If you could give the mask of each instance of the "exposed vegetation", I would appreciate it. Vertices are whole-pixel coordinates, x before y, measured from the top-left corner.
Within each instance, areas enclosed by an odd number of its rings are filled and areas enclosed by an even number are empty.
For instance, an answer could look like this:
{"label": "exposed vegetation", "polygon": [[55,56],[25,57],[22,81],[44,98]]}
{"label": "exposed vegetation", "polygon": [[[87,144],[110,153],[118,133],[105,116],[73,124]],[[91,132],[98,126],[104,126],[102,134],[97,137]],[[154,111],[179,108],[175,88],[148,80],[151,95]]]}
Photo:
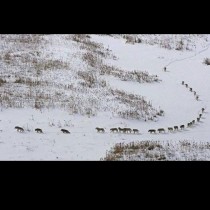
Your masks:
{"label": "exposed vegetation", "polygon": [[204,60],[204,64],[209,65],[210,65],[210,58],[205,58]]}
{"label": "exposed vegetation", "polygon": [[[29,35],[2,35],[0,40],[1,50],[0,62],[2,67],[0,85],[0,98],[0,106],[4,108],[19,108],[30,107],[38,109],[48,108],[58,108],[66,110],[72,114],[78,114],[92,116],[96,116],[98,111],[109,111],[115,116],[124,118],[141,119],[152,119],[152,116],[157,114],[157,110],[144,97],[130,94],[130,93],[112,89],[104,76],[112,76],[123,81],[130,81],[142,83],[147,82],[147,83],[160,81],[156,75],[151,75],[146,71],[135,70],[130,72],[116,67],[105,64],[105,58],[117,59],[110,50],[105,48],[102,44],[99,44],[91,40],[89,35],[82,34],[66,35]],[[55,53],[53,46],[62,40],[64,44],[63,49],[71,49],[65,53],[66,57],[56,57],[59,53]],[[76,48],[75,52],[71,52],[73,48]],[[74,62],[79,63],[74,66]],[[82,64],[80,69],[78,64]],[[69,48],[65,47],[69,44]]]}
{"label": "exposed vegetation", "polygon": [[164,161],[181,160],[185,161],[202,160],[210,160],[210,142],[195,142],[185,140],[185,141],[174,142],[146,141],[132,142],[127,144],[121,143],[116,144],[111,150],[107,152],[105,157],[100,160],[108,161],[121,161],[125,160],[140,161]]}
{"label": "exposed vegetation", "polygon": [[144,44],[157,45],[160,47],[165,48],[171,50],[173,49],[183,51],[185,50],[190,51],[195,50],[195,42],[198,40],[196,39],[201,37],[204,38],[201,44],[204,46],[208,43],[208,36],[204,34],[181,34],[183,35],[175,34],[172,35],[168,34],[164,34],[166,35],[160,34],[149,34],[151,35],[145,34],[123,34],[121,35],[126,41],[126,43],[131,44],[140,43]]}

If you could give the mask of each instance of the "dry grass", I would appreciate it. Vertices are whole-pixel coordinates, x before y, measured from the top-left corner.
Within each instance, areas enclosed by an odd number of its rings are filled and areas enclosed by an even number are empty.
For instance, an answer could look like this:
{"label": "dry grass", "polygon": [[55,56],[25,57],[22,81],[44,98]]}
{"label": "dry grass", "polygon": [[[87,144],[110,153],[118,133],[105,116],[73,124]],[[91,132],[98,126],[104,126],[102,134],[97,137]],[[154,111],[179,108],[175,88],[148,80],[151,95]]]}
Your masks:
{"label": "dry grass", "polygon": [[174,142],[174,143],[167,141],[168,142],[152,141],[146,141],[132,142],[127,144],[123,143],[115,144],[111,150],[107,152],[105,157],[100,160],[106,161],[118,161],[122,160],[141,161],[158,161],[165,160],[163,161],[176,160],[182,160],[186,161],[197,160],[210,160],[210,143],[202,142],[192,142],[185,140],[184,141]]}
{"label": "dry grass", "polygon": [[34,68],[37,70],[43,71],[46,70],[54,70],[63,69],[67,69],[69,68],[69,64],[66,62],[58,60],[41,60],[37,62],[34,62]]}
{"label": "dry grass", "polygon": [[116,89],[115,90],[111,89],[110,90],[111,94],[116,98],[114,99],[125,106],[121,108],[118,108],[117,114],[121,117],[127,119],[135,119],[154,120],[154,116],[157,116],[159,112],[153,107],[151,102],[146,100],[145,99],[143,96],[141,96],[134,94],[130,94],[124,91]]}
{"label": "dry grass", "polygon": [[0,87],[4,85],[3,84],[7,83],[5,82],[7,81],[1,78],[0,79]]}
{"label": "dry grass", "polygon": [[204,64],[209,65],[210,65],[210,58],[205,58],[204,60]]}
{"label": "dry grass", "polygon": [[[46,108],[58,108],[66,110],[71,114],[78,114],[91,116],[95,116],[98,111],[107,111],[114,116],[127,118],[140,119],[150,118],[158,112],[152,107],[151,103],[142,97],[117,90],[112,90],[104,75],[116,77],[123,81],[146,82],[154,82],[158,79],[153,75],[149,75],[148,72],[136,71],[130,72],[105,64],[105,58],[116,58],[113,54],[101,44],[99,44],[91,40],[89,35],[81,34],[77,35],[63,35],[60,37],[45,37],[45,35],[0,35],[1,52],[0,59],[2,66],[0,85],[0,98],[0,105],[4,108],[12,107],[17,108],[31,107],[39,109]],[[54,40],[59,40],[62,38],[65,43],[71,45],[78,49],[79,53],[75,53],[70,59],[59,60],[52,51]],[[71,67],[69,63],[74,63],[74,58],[81,63],[85,63],[84,68],[79,68]]]}
{"label": "dry grass", "polygon": [[130,71],[123,70],[116,67],[105,64],[104,65],[101,61],[102,65],[100,65],[100,75],[106,75],[113,76],[120,79],[120,80],[125,81],[130,81],[142,83],[146,82],[147,83],[157,82],[161,81],[158,77],[157,75],[151,75],[146,71],[142,71],[138,70]]}
{"label": "dry grass", "polygon": [[[208,35],[202,34],[173,34],[175,35],[167,34],[163,35],[163,34],[124,34],[120,35],[120,36],[124,38],[126,42],[126,43],[131,44],[140,43],[152,45],[156,45],[162,48],[165,48],[171,50],[182,50],[190,51],[195,50],[195,48],[196,42],[199,38],[202,43],[202,45],[204,45],[208,44]],[[112,35],[115,36],[117,35]]]}

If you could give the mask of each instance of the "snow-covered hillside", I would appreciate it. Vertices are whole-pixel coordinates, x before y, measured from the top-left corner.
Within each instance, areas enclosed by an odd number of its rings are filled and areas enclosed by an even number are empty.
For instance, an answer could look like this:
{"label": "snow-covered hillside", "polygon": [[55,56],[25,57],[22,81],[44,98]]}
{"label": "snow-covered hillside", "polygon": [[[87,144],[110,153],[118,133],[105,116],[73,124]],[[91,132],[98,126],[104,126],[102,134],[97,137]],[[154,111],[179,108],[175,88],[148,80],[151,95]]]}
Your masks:
{"label": "snow-covered hillside", "polygon": [[199,50],[203,48],[207,45],[210,40],[209,41],[209,36],[204,34],[154,34],[149,34],[151,35],[145,34],[122,34],[121,36],[126,39],[127,44],[128,43],[141,43],[158,46],[162,48],[183,51],[187,50],[188,51],[194,51]]}
{"label": "snow-covered hillside", "polygon": [[[203,63],[204,59],[210,57],[210,35],[132,35],[132,37],[141,38],[142,42],[127,42],[126,35],[1,35],[0,40],[0,105],[1,109],[0,116],[0,160],[98,160],[105,156],[106,152],[116,143],[148,140],[161,141],[167,140],[175,142],[180,140],[203,141],[210,141],[208,130],[210,123],[208,116],[210,81],[210,71],[209,66]],[[124,127],[138,129],[141,133],[110,132],[110,128]],[[168,127],[180,126],[185,124],[185,129],[172,132],[168,132]],[[156,129],[164,128],[167,132],[152,134],[148,133],[149,129]],[[179,43],[180,39],[184,40],[183,49],[176,50],[175,43]],[[22,126],[25,130],[22,134],[15,130],[15,126]],[[170,50],[158,44],[163,42],[171,44]],[[206,108],[199,122],[197,120],[202,108]],[[96,127],[105,128],[105,133],[98,133]],[[60,131],[62,128],[70,130],[71,134],[65,134]],[[34,128],[41,128],[44,133],[40,134],[35,132]],[[199,97],[197,101],[194,92],[188,91],[191,87]],[[186,127],[193,119],[197,122],[191,126]],[[188,84],[188,88],[181,84],[182,80]],[[165,72],[163,67],[167,67]]]}

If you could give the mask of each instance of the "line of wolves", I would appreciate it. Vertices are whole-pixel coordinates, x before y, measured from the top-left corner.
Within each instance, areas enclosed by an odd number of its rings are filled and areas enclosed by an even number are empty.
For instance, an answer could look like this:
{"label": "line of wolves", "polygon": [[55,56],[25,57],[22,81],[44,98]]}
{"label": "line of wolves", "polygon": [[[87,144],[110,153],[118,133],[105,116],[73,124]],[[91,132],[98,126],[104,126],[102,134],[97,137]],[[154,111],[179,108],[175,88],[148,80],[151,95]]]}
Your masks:
{"label": "line of wolves", "polygon": [[[24,132],[24,129],[22,127],[16,126],[15,129],[19,132]],[[42,129],[38,128],[37,128],[34,130],[38,133],[43,133]],[[62,132],[65,133],[70,134],[70,132],[69,131],[65,129],[61,129]]]}
{"label": "line of wolves", "polygon": [[182,81],[181,85],[182,84],[183,86],[184,84],[187,89],[189,87],[189,91],[194,93],[194,95],[197,101],[199,98],[199,97],[200,96],[196,95],[196,91],[193,91],[192,87],[191,89],[188,84],[183,81]]}
{"label": "line of wolves", "polygon": [[[170,132],[174,130],[174,131],[178,130],[179,127],[177,126],[173,126],[175,127],[168,127],[168,131]],[[182,83],[183,86],[184,84],[187,89],[189,87],[189,91],[190,90],[192,93],[193,91],[194,90],[188,86],[188,84],[185,84],[183,80]],[[195,125],[195,120],[190,121],[192,122],[187,123],[187,127],[191,127],[194,123]],[[156,130],[159,132],[159,133],[164,132],[165,132],[165,129],[164,128],[160,128]],[[156,133],[156,131],[155,129],[151,129],[147,131],[151,133]],[[199,117],[197,118],[197,122],[199,122],[202,116],[202,114],[199,114]],[[200,96],[196,95],[196,91],[194,91],[194,95],[196,98],[197,101],[199,97]],[[181,125],[180,128],[182,131],[185,127],[185,125]],[[201,109],[202,113],[204,112],[205,108],[203,108]]]}
{"label": "line of wolves", "polygon": [[[110,132],[115,132],[132,133],[132,131],[135,135],[135,133],[139,133],[139,130],[137,129],[126,128],[122,128],[118,127],[119,128],[112,128],[111,127]],[[168,131],[170,132],[174,130],[175,131],[179,129],[178,125],[173,127],[168,127]],[[24,129],[22,127],[16,126],[15,129],[19,132],[24,132]],[[105,132],[105,129],[103,128],[96,127],[97,132]],[[187,127],[191,127],[196,121],[194,120],[190,121],[192,122],[187,123]],[[38,128],[37,128],[34,130],[38,133],[43,133],[42,129]],[[156,129],[159,133],[164,132],[165,132],[165,129],[163,128]],[[67,134],[71,134],[70,133],[69,131],[65,129],[61,129],[62,132]],[[150,133],[156,133],[156,131],[155,129],[151,129],[147,131]],[[202,116],[202,114],[199,114],[198,118],[197,118],[197,122],[199,122]],[[182,131],[185,127],[185,125],[181,125],[180,128]],[[202,113],[204,112],[205,108],[203,108],[201,109]]]}
{"label": "line of wolves", "polygon": [[[132,131],[135,135],[135,133],[139,133],[139,130],[137,129],[126,128],[122,128],[118,127],[119,128],[112,128],[111,127],[110,132],[114,132],[112,133],[117,132],[115,133],[119,132],[122,133],[120,132],[127,133],[132,133]],[[103,132],[104,134],[105,130],[106,129],[97,127],[95,128],[97,131],[98,132]]]}
{"label": "line of wolves", "polygon": [[[175,127],[168,127],[168,132],[172,132],[173,130],[175,131],[179,129],[179,127],[177,126],[173,126]],[[196,120],[192,120],[191,122],[187,123],[187,126],[185,127],[191,127],[194,123],[195,125]],[[165,132],[165,129],[164,128],[160,128],[156,130],[159,132],[159,133],[164,132]],[[150,133],[156,133],[156,131],[155,129],[151,129],[147,131]],[[197,122],[200,122],[200,120],[202,116],[202,114],[199,114],[198,119],[197,117]],[[184,130],[185,126],[186,125],[181,125],[180,128],[182,130]],[[205,108],[203,108],[201,109],[202,113],[204,112]]]}

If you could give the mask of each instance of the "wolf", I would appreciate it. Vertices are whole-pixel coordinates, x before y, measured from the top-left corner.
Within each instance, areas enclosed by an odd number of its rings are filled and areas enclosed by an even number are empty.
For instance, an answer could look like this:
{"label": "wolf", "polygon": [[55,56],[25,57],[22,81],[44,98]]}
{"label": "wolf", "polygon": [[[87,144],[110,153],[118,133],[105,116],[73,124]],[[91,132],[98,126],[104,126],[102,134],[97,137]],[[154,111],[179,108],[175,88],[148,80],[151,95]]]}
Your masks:
{"label": "wolf", "polygon": [[191,127],[192,125],[191,121],[190,123],[187,124],[188,127]]}
{"label": "wolf", "polygon": [[178,126],[174,126],[174,130],[178,130]]}
{"label": "wolf", "polygon": [[151,129],[147,131],[151,133],[156,133],[156,130],[155,129]]}
{"label": "wolf", "polygon": [[104,132],[105,132],[104,128],[100,128],[96,127],[95,130],[96,128],[97,132],[101,132],[99,131]]}
{"label": "wolf", "polygon": [[69,131],[65,129],[61,129],[61,131],[64,133],[70,134],[70,132]]}
{"label": "wolf", "polygon": [[124,128],[126,132],[130,132],[131,134],[132,130],[131,128],[130,128]]}
{"label": "wolf", "polygon": [[114,131],[118,132],[118,129],[116,128],[111,128],[110,131],[112,132],[116,132]]}
{"label": "wolf", "polygon": [[183,125],[181,125],[180,128],[183,129],[186,127]]}
{"label": "wolf", "polygon": [[38,133],[43,133],[42,129],[38,128],[37,128],[34,130]]}
{"label": "wolf", "polygon": [[15,129],[19,132],[24,132],[24,129],[22,127],[16,126]]}
{"label": "wolf", "polygon": [[165,129],[164,128],[159,128],[158,130],[160,134],[162,131],[165,132]]}
{"label": "wolf", "polygon": [[119,132],[123,131],[125,133],[126,132],[125,128],[122,128],[118,127]]}
{"label": "wolf", "polygon": [[139,133],[139,130],[137,129],[133,129],[134,134],[137,133]]}
{"label": "wolf", "polygon": [[168,127],[168,131],[173,131],[173,127]]}

